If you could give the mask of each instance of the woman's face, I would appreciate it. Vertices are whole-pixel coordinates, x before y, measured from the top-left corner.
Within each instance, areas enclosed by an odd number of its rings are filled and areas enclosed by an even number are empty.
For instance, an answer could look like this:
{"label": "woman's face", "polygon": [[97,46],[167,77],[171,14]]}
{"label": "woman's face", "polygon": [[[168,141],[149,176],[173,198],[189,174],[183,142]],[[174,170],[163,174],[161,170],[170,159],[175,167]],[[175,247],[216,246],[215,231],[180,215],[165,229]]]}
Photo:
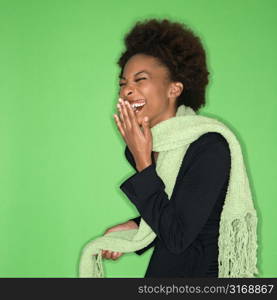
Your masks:
{"label": "woman's face", "polygon": [[172,117],[176,115],[176,98],[181,94],[183,86],[181,82],[174,83],[169,81],[167,68],[159,63],[158,59],[154,57],[142,54],[136,54],[128,60],[125,66],[119,83],[120,87],[119,95],[123,100],[128,101],[131,105],[136,102],[145,102],[145,104],[139,111],[135,113],[139,125],[142,126],[143,116],[149,116],[150,128],[162,121]]}

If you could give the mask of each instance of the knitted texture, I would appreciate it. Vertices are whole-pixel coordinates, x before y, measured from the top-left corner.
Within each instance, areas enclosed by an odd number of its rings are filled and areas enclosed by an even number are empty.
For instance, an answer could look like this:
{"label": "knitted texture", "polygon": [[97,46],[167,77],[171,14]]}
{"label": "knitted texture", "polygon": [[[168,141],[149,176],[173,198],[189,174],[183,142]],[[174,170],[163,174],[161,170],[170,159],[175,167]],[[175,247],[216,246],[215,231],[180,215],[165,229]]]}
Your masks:
{"label": "knitted texture", "polygon": [[[228,141],[231,157],[231,166],[228,187],[220,219],[218,245],[219,250],[218,261],[218,277],[254,277],[258,272],[256,265],[257,261],[256,253],[257,249],[257,215],[253,203],[247,174],[240,145],[236,137],[226,125],[216,119],[197,115],[194,110],[187,106],[180,105],[175,116],[159,123],[151,128],[153,143],[153,151],[159,152],[156,164],[156,172],[165,184],[165,191],[170,199],[183,158],[190,144],[207,132],[218,132]],[[136,251],[145,247],[155,239],[156,235],[142,217],[138,229],[116,231],[108,233],[87,243],[82,251],[79,266],[79,277],[105,277],[104,272],[101,251],[107,250],[126,253]]]}

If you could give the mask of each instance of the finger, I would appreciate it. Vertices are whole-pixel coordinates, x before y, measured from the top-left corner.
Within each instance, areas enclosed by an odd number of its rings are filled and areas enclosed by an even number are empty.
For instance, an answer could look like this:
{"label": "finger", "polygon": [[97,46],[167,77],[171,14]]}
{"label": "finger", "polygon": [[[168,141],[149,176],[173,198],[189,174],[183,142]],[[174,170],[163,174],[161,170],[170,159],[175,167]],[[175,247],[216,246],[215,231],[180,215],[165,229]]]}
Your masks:
{"label": "finger", "polygon": [[127,100],[126,103],[126,105],[129,116],[130,121],[133,127],[136,128],[136,127],[138,128],[139,127],[137,119],[137,117],[130,104]]}
{"label": "finger", "polygon": [[123,113],[124,120],[126,127],[131,128],[132,126],[129,114],[130,114],[129,110],[128,101],[122,101],[121,104],[122,109]]}
{"label": "finger", "polygon": [[106,256],[107,259],[111,259],[111,253],[112,255],[111,251],[107,251]]}
{"label": "finger", "polygon": [[117,252],[118,254],[117,253],[117,258],[120,258],[118,257],[122,256],[123,253],[121,252]]}
{"label": "finger", "polygon": [[122,125],[122,128],[125,129],[126,127],[124,118],[122,109],[122,105],[119,103],[118,102],[117,107],[119,111],[120,120]]}
{"label": "finger", "polygon": [[110,257],[108,258],[113,259],[113,253],[115,252],[111,251],[110,252]]}
{"label": "finger", "polygon": [[112,259],[114,260],[118,258],[118,252],[112,252]]}
{"label": "finger", "polygon": [[122,126],[120,119],[115,113],[114,115],[114,119],[115,117],[116,124],[121,134],[125,141],[125,131]]}
{"label": "finger", "polygon": [[117,254],[114,255],[115,259],[117,259],[123,254],[120,252],[114,252]]}
{"label": "finger", "polygon": [[148,117],[144,117],[143,120],[142,127],[143,125],[143,132],[146,139],[150,139],[151,135],[149,120],[149,118]]}

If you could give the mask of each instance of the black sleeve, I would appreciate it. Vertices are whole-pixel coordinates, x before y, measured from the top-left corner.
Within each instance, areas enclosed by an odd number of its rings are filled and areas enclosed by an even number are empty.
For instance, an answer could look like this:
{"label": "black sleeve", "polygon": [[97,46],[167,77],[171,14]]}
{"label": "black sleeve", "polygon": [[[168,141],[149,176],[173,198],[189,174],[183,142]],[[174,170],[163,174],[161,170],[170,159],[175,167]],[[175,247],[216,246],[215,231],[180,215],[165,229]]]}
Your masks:
{"label": "black sleeve", "polygon": [[[128,161],[132,166],[137,173],[139,171],[136,168],[135,161],[128,147],[127,145],[124,152],[126,158]],[[156,239],[156,237],[150,244],[143,248],[134,252],[138,255],[140,255],[144,253],[144,252],[155,245]],[[139,226],[141,218],[141,216],[139,216],[137,217],[129,220],[132,220]],[[152,158],[153,160],[153,157]]]}
{"label": "black sleeve", "polygon": [[133,169],[137,172],[138,172],[138,169],[137,171],[135,161],[134,159],[131,152],[130,151],[127,145],[125,148],[125,149],[124,153],[126,158],[130,165],[132,165]]}
{"label": "black sleeve", "polygon": [[[128,148],[128,146],[126,146],[125,149],[124,153],[127,160],[132,166],[137,173],[138,171],[136,170],[135,163],[135,162]],[[133,221],[139,226],[141,218],[141,216],[138,216],[138,217],[130,219],[131,220]]]}
{"label": "black sleeve", "polygon": [[207,221],[209,216],[216,201],[219,197],[225,182],[229,175],[231,162],[230,154],[228,144],[225,139],[210,138],[209,142],[200,144],[186,171],[180,174],[177,182],[178,186],[174,192],[170,200],[166,192],[164,183],[157,173],[156,168],[154,163],[130,177],[121,184],[120,188],[134,204],[142,217],[152,229],[160,240],[162,241],[169,251],[175,254],[180,254],[193,242]]}
{"label": "black sleeve", "polygon": [[[139,255],[143,254],[146,250],[147,250],[155,245],[156,237],[150,244],[143,248],[134,252]],[[141,216],[139,216],[137,217],[129,220],[132,220],[139,226],[141,218]]]}

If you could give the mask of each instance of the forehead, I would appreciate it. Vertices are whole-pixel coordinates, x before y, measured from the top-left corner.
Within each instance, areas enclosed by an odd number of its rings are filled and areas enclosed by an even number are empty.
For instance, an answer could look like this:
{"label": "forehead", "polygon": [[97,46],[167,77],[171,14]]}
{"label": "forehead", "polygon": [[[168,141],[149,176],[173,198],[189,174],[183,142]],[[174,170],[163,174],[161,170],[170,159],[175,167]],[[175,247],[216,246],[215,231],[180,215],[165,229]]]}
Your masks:
{"label": "forehead", "polygon": [[137,54],[133,56],[127,61],[127,62],[122,73],[121,79],[125,79],[127,77],[131,77],[136,75],[138,72],[142,71],[146,71],[151,77],[151,75],[158,76],[164,76],[166,72],[165,68],[163,67],[159,61],[159,60],[154,57],[142,54]]}

